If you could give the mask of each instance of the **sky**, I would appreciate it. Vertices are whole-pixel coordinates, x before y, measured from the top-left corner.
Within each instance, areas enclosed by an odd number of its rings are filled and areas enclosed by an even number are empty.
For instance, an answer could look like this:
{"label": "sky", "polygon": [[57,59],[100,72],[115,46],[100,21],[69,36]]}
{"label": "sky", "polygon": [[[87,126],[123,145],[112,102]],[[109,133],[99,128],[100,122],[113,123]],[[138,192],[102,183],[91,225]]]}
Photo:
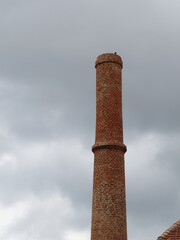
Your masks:
{"label": "sky", "polygon": [[180,96],[180,65],[180,32],[179,28],[180,16],[180,1],[154,0],[101,0],[97,1],[79,0],[0,0],[0,139],[0,240],[90,240],[92,194],[93,172],[93,155],[91,148],[95,140],[96,98],[96,76],[94,67],[97,56],[103,53],[116,52],[123,58],[123,105],[124,141],[128,150],[125,156],[126,178],[127,217],[128,240],[148,240],[155,239],[180,218],[180,150],[179,146],[180,138],[180,112],[179,108]]}

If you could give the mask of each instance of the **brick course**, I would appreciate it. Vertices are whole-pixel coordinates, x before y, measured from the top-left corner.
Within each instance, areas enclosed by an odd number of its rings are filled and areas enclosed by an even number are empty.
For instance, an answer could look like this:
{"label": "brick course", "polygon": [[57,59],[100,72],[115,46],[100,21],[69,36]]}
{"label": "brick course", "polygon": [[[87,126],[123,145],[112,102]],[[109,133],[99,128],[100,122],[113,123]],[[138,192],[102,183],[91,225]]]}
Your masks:
{"label": "brick course", "polygon": [[126,151],[126,147],[123,143],[123,132],[122,109],[122,83],[121,72],[123,64],[119,55],[109,53],[107,54],[103,54],[98,57],[95,64],[96,70],[96,132],[95,143],[92,148],[94,155],[94,168],[93,191],[92,223],[91,234],[91,240],[127,240],[126,212],[125,181],[124,158],[124,154]]}

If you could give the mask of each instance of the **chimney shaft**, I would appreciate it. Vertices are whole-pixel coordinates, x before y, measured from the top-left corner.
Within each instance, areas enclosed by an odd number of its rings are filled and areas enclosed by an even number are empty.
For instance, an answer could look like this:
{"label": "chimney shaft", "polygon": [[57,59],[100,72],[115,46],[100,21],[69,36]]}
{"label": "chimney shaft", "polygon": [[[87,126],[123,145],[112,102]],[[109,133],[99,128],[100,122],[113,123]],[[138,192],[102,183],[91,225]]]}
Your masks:
{"label": "chimney shaft", "polygon": [[93,191],[92,223],[91,234],[91,240],[127,240],[126,211],[125,182],[124,159],[124,154],[126,151],[126,147],[123,143],[122,103],[122,77],[121,79],[122,61],[119,55],[109,53],[107,54],[103,54],[98,57],[95,64],[96,70],[96,136],[95,143],[92,148],[94,155],[94,168]]}

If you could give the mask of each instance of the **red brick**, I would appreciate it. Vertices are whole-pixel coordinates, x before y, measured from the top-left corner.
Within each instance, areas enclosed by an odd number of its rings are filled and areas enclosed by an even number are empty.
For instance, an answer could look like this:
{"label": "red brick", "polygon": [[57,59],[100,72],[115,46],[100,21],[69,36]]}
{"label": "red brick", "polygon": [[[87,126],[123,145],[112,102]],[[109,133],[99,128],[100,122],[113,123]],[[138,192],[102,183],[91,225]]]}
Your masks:
{"label": "red brick", "polygon": [[96,61],[96,134],[95,143],[92,148],[94,155],[94,168],[93,191],[92,223],[91,236],[91,240],[127,240],[126,212],[125,181],[124,158],[124,154],[126,151],[126,147],[123,143],[122,103],[122,81],[121,72],[123,64],[120,56],[113,54],[101,54]]}

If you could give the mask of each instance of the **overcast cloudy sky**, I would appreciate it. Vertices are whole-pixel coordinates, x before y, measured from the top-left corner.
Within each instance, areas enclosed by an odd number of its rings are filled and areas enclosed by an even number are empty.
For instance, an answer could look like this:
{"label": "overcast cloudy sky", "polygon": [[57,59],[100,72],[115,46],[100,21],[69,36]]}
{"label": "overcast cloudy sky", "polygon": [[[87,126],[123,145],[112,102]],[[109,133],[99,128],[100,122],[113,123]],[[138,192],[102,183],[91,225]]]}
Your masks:
{"label": "overcast cloudy sky", "polygon": [[97,0],[30,0],[0,0],[0,240],[90,240],[93,161],[91,147],[94,143],[95,135],[95,71],[94,64],[97,56],[102,53],[117,51],[124,61],[123,76],[123,103],[124,125],[124,141],[128,148],[126,155],[126,185],[128,236],[129,240],[148,240],[155,239],[165,230],[180,218],[180,106],[180,0]]}

